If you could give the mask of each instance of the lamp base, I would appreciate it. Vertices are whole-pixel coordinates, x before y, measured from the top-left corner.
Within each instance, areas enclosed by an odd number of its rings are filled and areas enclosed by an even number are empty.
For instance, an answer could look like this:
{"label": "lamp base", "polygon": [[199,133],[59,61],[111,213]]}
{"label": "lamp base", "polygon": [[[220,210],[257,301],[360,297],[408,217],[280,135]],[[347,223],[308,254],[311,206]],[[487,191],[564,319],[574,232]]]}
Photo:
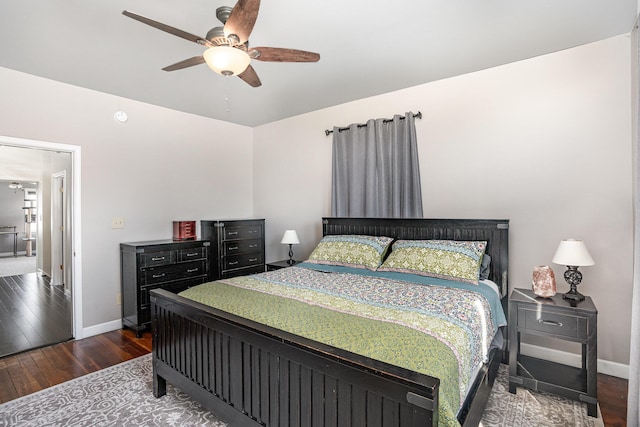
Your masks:
{"label": "lamp base", "polygon": [[570,286],[570,291],[562,295],[564,299],[575,301],[582,301],[586,297],[577,291],[577,286],[581,283],[582,279],[582,275],[577,266],[567,266],[567,269],[564,274],[565,279]]}
{"label": "lamp base", "polygon": [[289,257],[288,264],[291,266],[295,264],[295,260],[294,262],[293,257],[292,244],[289,244]]}
{"label": "lamp base", "polygon": [[564,294],[563,295],[563,299],[565,299],[575,301],[583,301],[585,298],[585,296],[574,289],[571,289],[570,291]]}

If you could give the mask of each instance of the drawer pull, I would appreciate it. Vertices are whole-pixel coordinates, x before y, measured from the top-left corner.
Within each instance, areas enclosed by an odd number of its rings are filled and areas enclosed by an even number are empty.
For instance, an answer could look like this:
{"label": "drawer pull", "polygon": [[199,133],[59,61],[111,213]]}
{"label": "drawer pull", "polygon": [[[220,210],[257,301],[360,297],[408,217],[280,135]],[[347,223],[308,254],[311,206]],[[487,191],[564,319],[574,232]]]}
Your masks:
{"label": "drawer pull", "polygon": [[163,274],[154,274],[153,273],[152,278],[161,278],[165,276],[165,273],[161,273]]}
{"label": "drawer pull", "polygon": [[191,273],[199,271],[199,269],[197,268],[193,268],[195,269],[187,269],[187,273]]}
{"label": "drawer pull", "polygon": [[258,260],[258,258],[250,258],[249,260],[250,262],[254,262]]}
{"label": "drawer pull", "polygon": [[228,232],[227,234],[230,236],[234,236],[238,234],[237,230],[236,232]]}
{"label": "drawer pull", "polygon": [[229,265],[236,265],[240,262],[236,261],[231,261],[233,262],[229,262]]}
{"label": "drawer pull", "polygon": [[186,256],[189,257],[195,256],[199,255],[199,252],[195,252],[193,253],[187,253]]}
{"label": "drawer pull", "polygon": [[229,247],[228,249],[229,251],[236,250],[239,248],[236,246],[232,247]]}
{"label": "drawer pull", "polygon": [[556,326],[561,327],[564,325],[562,324],[564,323],[555,321],[540,319],[538,319],[538,322],[545,325]]}
{"label": "drawer pull", "polygon": [[161,257],[152,257],[152,261],[158,261],[165,260],[165,257],[163,256]]}
{"label": "drawer pull", "polygon": [[253,244],[249,245],[249,248],[256,248],[259,246],[256,244]]}
{"label": "drawer pull", "polygon": [[257,230],[250,230],[248,231],[250,234],[254,234],[258,232]]}

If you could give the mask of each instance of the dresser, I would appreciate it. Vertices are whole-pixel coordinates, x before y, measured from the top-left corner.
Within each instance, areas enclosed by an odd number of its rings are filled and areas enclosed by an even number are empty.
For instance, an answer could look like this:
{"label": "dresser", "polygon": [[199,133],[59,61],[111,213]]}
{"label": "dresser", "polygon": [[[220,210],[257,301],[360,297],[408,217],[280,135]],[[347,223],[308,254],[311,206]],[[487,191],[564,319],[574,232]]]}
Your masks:
{"label": "dresser", "polygon": [[122,310],[123,327],[127,327],[135,331],[137,338],[151,324],[149,290],[160,288],[176,293],[208,280],[210,242],[205,240],[178,241],[168,240],[124,243],[120,243],[121,263]]}
{"label": "dresser", "polygon": [[214,280],[265,272],[265,241],[264,237],[265,219],[249,219],[245,220],[201,220],[201,238],[211,242],[211,252],[209,274],[210,280]]}

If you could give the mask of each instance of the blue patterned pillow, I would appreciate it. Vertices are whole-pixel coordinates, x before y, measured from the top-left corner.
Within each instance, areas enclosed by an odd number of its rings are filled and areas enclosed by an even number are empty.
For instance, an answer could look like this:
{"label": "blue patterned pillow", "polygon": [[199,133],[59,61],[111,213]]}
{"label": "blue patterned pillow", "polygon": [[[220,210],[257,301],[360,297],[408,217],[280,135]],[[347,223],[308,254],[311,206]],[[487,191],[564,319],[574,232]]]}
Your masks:
{"label": "blue patterned pillow", "polygon": [[478,283],[479,272],[482,258],[486,247],[486,242],[482,241],[423,240],[399,240],[394,243],[390,254],[378,271],[392,271],[415,274],[450,280],[460,281],[474,284]]}
{"label": "blue patterned pillow", "polygon": [[394,238],[379,236],[351,235],[326,235],[319,243],[309,257],[307,262],[319,264],[336,265],[375,270],[380,266]]}

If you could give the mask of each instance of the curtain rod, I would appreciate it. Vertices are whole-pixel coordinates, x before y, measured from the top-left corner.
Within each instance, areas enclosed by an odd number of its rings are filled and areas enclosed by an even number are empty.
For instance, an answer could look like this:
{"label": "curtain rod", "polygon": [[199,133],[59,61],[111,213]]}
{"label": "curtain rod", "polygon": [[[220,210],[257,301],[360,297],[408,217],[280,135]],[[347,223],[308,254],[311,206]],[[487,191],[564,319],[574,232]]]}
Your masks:
{"label": "curtain rod", "polygon": [[[417,113],[412,116],[415,118],[422,119],[422,114],[419,110]],[[326,136],[330,135],[334,131],[332,130],[326,129],[325,132]],[[344,130],[348,130],[350,128],[348,127],[342,127],[337,129],[340,132]],[[393,121],[393,119],[384,119],[383,122],[385,123]],[[364,127],[368,125],[364,124],[359,124],[356,126],[360,127]],[[400,120],[404,119],[404,116],[399,118],[402,119]]]}

